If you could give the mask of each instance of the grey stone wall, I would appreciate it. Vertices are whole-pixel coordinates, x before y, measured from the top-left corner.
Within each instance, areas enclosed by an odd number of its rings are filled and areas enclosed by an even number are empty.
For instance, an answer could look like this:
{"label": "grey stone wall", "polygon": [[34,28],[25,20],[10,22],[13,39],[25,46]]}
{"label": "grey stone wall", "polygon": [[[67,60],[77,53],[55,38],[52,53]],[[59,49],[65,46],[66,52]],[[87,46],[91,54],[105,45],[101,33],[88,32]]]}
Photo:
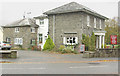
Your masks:
{"label": "grey stone wall", "polygon": [[[87,24],[87,16],[88,14],[83,12],[73,12],[73,13],[57,14],[55,16],[55,30],[54,34],[55,32],[54,38],[55,36],[55,45],[58,47],[63,44],[63,37],[68,37],[73,36],[78,37],[78,41],[80,45],[82,37],[82,34],[91,35],[93,31],[94,30],[98,30],[96,31],[100,30],[99,28],[99,19],[101,18],[96,17],[97,19],[97,28],[94,28],[94,16],[89,14],[90,17],[90,26],[92,27],[88,27]],[[53,15],[50,15],[48,16],[49,20],[49,34],[52,39],[53,39]],[[77,32],[77,34],[63,34],[66,32]],[[101,30],[104,30],[104,19],[102,19],[102,28]]]}
{"label": "grey stone wall", "polygon": [[5,42],[7,37],[11,39],[12,48],[13,47],[17,47],[18,46],[14,44],[14,39],[17,38],[22,38],[23,39],[23,43],[22,47],[26,49],[29,48],[31,39],[37,39],[37,27],[36,29],[35,27],[36,31],[35,33],[31,33],[31,27],[19,27],[19,32],[15,32],[15,27],[4,27],[3,30],[3,39]]}
{"label": "grey stone wall", "polygon": [[86,52],[83,54],[83,58],[90,58],[103,57],[120,57],[120,53],[119,52],[120,49],[116,49],[112,48],[114,49],[97,49],[95,50],[97,51],[93,52],[88,51],[90,52]]}

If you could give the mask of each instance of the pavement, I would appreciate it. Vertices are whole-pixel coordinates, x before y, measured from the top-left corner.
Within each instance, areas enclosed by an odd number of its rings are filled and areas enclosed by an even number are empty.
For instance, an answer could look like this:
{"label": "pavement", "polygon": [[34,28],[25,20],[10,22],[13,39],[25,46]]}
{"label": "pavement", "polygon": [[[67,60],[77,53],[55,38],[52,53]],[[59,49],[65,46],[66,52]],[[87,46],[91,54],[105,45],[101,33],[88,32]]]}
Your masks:
{"label": "pavement", "polygon": [[118,74],[118,58],[82,58],[82,54],[60,54],[52,53],[37,51],[29,51],[18,50],[18,58],[16,59],[1,59],[0,61],[2,65],[2,73],[5,74]]}

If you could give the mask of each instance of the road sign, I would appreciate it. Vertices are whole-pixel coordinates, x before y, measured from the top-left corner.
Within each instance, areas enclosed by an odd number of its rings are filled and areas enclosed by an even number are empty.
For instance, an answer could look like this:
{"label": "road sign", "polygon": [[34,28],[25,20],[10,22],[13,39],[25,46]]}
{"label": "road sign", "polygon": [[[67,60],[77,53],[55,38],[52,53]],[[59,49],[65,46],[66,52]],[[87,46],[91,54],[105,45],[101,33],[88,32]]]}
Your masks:
{"label": "road sign", "polygon": [[111,38],[111,44],[117,44],[117,35],[112,35],[110,36]]}
{"label": "road sign", "polygon": [[79,52],[84,52],[85,50],[85,45],[81,44],[80,44],[79,48]]}

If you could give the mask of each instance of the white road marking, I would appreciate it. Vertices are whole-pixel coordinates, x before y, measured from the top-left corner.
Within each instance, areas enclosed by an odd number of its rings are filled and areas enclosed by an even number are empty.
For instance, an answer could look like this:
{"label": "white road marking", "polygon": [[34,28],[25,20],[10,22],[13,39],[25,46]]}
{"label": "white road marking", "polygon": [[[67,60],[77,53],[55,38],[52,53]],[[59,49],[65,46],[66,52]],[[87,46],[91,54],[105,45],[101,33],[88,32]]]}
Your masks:
{"label": "white road marking", "polygon": [[100,68],[104,67],[108,67],[106,66],[78,66],[74,67],[68,67],[72,69],[83,68],[95,68],[102,67]]}
{"label": "white road marking", "polygon": [[45,68],[0,68],[1,69],[47,69]]}
{"label": "white road marking", "polygon": [[80,66],[82,67],[68,67],[72,69],[77,68],[89,68],[85,66]]}
{"label": "white road marking", "polygon": [[99,67],[108,67],[106,66],[89,66],[90,68]]}

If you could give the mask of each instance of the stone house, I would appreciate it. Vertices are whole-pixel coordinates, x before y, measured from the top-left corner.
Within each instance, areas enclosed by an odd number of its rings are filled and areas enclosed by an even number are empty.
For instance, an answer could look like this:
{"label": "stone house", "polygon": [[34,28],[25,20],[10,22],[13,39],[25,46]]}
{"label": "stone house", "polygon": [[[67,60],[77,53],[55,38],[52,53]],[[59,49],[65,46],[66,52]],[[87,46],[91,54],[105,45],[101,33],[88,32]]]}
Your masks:
{"label": "stone house", "polygon": [[53,41],[57,47],[58,49],[59,47],[59,46],[64,44],[65,45],[72,45],[81,44],[82,34],[85,34],[91,36],[91,35],[93,31],[96,36],[96,48],[101,48],[102,43],[104,46],[104,41],[105,33],[106,33],[104,29],[105,27],[105,19],[107,19],[106,17],[101,15],[94,11],[90,9],[89,8],[75,2],[72,2],[64,5],[51,10],[44,12],[44,14],[48,15],[49,23],[49,34],[53,40]]}
{"label": "stone house", "polygon": [[3,26],[3,40],[11,43],[14,48],[22,46],[22,48],[28,49],[26,48],[28,48],[32,45],[35,45],[37,38],[37,30],[39,26],[36,24],[34,19],[26,18],[19,20],[5,26]]}
{"label": "stone house", "polygon": [[3,30],[1,26],[0,29],[0,41],[3,41]]}
{"label": "stone house", "polygon": [[37,36],[37,45],[43,49],[43,47],[45,43],[48,36],[48,17],[46,15],[42,15],[40,16],[34,17],[37,25],[39,25]]}

